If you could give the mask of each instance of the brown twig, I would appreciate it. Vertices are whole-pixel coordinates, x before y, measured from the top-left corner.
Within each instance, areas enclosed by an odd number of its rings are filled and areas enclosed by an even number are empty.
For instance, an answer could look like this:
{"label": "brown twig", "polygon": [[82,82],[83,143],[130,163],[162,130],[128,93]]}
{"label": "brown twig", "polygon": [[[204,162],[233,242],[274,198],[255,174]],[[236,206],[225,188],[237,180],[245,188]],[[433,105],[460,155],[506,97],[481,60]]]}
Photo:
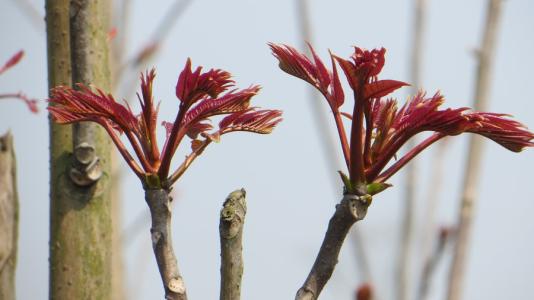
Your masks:
{"label": "brown twig", "polygon": [[328,228],[319,252],[311,270],[305,282],[298,291],[295,300],[313,300],[318,299],[319,295],[327,282],[330,278],[338,261],[339,254],[344,241],[350,229],[354,223],[363,219],[367,213],[367,209],[370,203],[370,196],[359,196],[347,194],[336,207],[336,211],[330,220]]}
{"label": "brown twig", "polygon": [[[461,299],[471,231],[476,201],[477,188],[479,179],[483,147],[481,138],[470,136],[469,147],[461,197],[461,205],[458,215],[458,234],[456,243],[454,248],[452,264],[449,276],[448,295],[448,300],[456,300]],[[502,0],[488,0],[486,20],[484,30],[482,43],[478,53],[478,63],[476,79],[476,85],[473,106],[474,110],[483,111],[488,107],[494,52],[495,52]]]}
{"label": "brown twig", "polygon": [[151,216],[152,224],[150,229],[153,249],[165,291],[165,298],[168,300],[186,300],[187,296],[184,282],[178,268],[177,260],[172,245],[171,222],[172,211],[171,210],[171,198],[167,190],[159,189],[147,189],[145,192],[145,199],[149,207]]}
{"label": "brown twig", "polygon": [[246,212],[246,193],[244,189],[240,189],[229,194],[225,201],[220,213],[220,223],[219,228],[221,248],[221,277],[220,300],[240,300],[241,284],[243,273],[242,240],[243,229]]}

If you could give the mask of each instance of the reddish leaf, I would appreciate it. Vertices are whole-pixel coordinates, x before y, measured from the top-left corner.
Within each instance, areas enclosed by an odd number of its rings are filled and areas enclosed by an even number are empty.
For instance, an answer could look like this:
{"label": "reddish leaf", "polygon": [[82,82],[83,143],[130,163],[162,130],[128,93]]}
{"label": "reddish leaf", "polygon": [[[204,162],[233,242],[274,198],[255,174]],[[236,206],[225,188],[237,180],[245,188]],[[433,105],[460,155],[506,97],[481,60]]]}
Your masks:
{"label": "reddish leaf", "polygon": [[166,139],[168,139],[170,134],[171,133],[175,123],[164,121],[160,124],[165,128],[166,134]]}
{"label": "reddish leaf", "polygon": [[493,140],[502,146],[513,152],[519,152],[528,147],[533,147],[534,145],[532,141],[534,138],[534,133],[530,132],[524,125],[516,121],[507,118],[507,115],[501,114],[477,112],[472,112],[465,115],[469,121],[470,125],[466,131],[469,132],[479,134]]}
{"label": "reddish leaf", "polygon": [[[137,94],[138,99],[142,109],[141,118],[141,124],[144,130],[144,135],[151,136],[150,133],[155,132],[156,128],[159,105],[156,107],[154,104],[152,93],[153,82],[156,76],[155,69],[151,69],[150,72],[146,72],[140,76],[141,82],[141,86],[142,98]],[[151,137],[152,142],[156,142],[155,139],[155,135]]]}
{"label": "reddish leaf", "polygon": [[318,56],[313,48],[309,43],[308,46],[313,57],[315,64],[315,68],[316,77],[318,85],[318,89],[321,91],[327,91],[329,86],[330,86],[331,80],[331,76],[329,72],[322,61]]}
{"label": "reddish leaf", "polygon": [[286,45],[279,45],[272,43],[268,43],[271,49],[273,54],[279,61],[279,67],[285,72],[289,74],[297,77],[317,87],[317,81],[316,83],[317,73],[315,67],[311,61],[303,54],[294,48]]}
{"label": "reddish leaf", "polygon": [[200,134],[210,130],[213,129],[213,126],[205,121],[203,122],[200,121],[195,123],[188,126],[186,135],[187,134],[191,139],[196,139],[198,136]]}
{"label": "reddish leaf", "polygon": [[10,68],[17,64],[22,58],[24,55],[24,51],[22,50],[20,50],[15,54],[1,67],[0,68],[0,74],[1,74],[6,71]]}
{"label": "reddish leaf", "polygon": [[376,77],[381,71],[385,63],[385,57],[386,49],[384,48],[369,50],[357,47],[355,47],[355,51],[352,57],[359,76],[364,77]]}
{"label": "reddish leaf", "polygon": [[199,120],[205,119],[215,115],[226,114],[245,110],[249,107],[251,98],[257,94],[260,89],[260,86],[251,86],[253,87],[238,91],[232,91],[216,99],[205,98],[194,107],[187,112],[182,122],[183,126],[188,126],[188,124],[194,123]]}
{"label": "reddish leaf", "polygon": [[392,80],[379,80],[366,84],[364,90],[364,98],[366,99],[375,98],[379,98],[383,97],[404,86],[408,86],[409,84],[400,81]]}
{"label": "reddish leaf", "polygon": [[219,124],[221,134],[236,131],[246,131],[263,134],[271,133],[275,126],[282,120],[281,116],[282,112],[278,110],[260,110],[258,111],[252,110],[234,113],[224,118]]}
{"label": "reddish leaf", "polygon": [[357,90],[359,86],[359,80],[357,74],[355,65],[350,61],[342,58],[335,55],[332,55],[334,59],[338,62],[345,75],[350,86],[352,90]]}
{"label": "reddish leaf", "polygon": [[233,81],[231,80],[231,76],[228,72],[218,69],[212,69],[205,73],[201,73],[203,67],[198,67],[193,73],[191,70],[191,61],[189,58],[182,72],[180,73],[176,87],[176,95],[186,107],[190,107],[193,103],[206,96],[209,96],[213,98],[217,97],[220,93],[226,90],[233,85]]}
{"label": "reddish leaf", "polygon": [[338,74],[336,65],[332,53],[330,53],[332,66],[333,70],[332,79],[333,84],[332,85],[331,93],[332,97],[331,101],[330,101],[333,107],[338,108],[344,103],[344,93]]}
{"label": "reddish leaf", "polygon": [[112,95],[106,94],[102,91],[97,89],[97,93],[93,92],[90,88],[80,84],[79,86],[80,90],[75,90],[69,87],[60,86],[53,89],[51,98],[48,100],[54,105],[47,108],[58,123],[70,123],[82,121],[93,121],[102,124],[111,124],[114,128],[120,132],[126,131],[139,132],[138,120],[128,108],[116,102]]}

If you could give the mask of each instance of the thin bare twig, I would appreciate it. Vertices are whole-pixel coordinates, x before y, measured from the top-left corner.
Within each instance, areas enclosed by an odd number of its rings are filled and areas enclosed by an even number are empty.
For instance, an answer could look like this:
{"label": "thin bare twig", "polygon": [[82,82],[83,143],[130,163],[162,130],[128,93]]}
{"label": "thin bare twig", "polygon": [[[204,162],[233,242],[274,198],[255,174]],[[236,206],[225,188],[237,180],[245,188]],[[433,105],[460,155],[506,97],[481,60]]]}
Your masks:
{"label": "thin bare twig", "polygon": [[[483,148],[482,140],[474,136],[470,136],[469,147],[461,197],[461,205],[458,215],[458,235],[454,250],[451,270],[449,275],[448,300],[458,300],[462,298],[464,276],[465,272],[473,218],[474,214]],[[482,43],[478,53],[478,63],[476,79],[476,85],[473,106],[474,110],[483,111],[488,107],[494,53],[495,53],[502,0],[488,0],[486,20],[484,30]]]}
{"label": "thin bare twig", "polygon": [[30,1],[26,0],[13,0],[12,2],[17,5],[20,10],[23,14],[30,22],[37,32],[41,34],[45,34],[45,28],[44,15],[42,15]]}
{"label": "thin bare twig", "polygon": [[[405,167],[406,171],[404,199],[401,223],[400,250],[398,254],[397,267],[397,298],[401,300],[405,300],[410,298],[411,259],[411,248],[413,241],[415,214],[414,215],[416,201],[417,169],[415,162],[412,162]],[[426,11],[426,0],[415,0],[415,14],[413,26],[413,39],[411,57],[411,80],[413,87],[412,92],[421,87],[421,69],[423,52],[424,34]],[[416,139],[410,139],[407,143],[407,149],[413,149],[417,143]]]}
{"label": "thin bare twig", "polygon": [[416,300],[423,300],[427,298],[428,293],[434,272],[436,267],[440,260],[443,255],[446,246],[450,240],[454,230],[450,228],[441,228],[439,231],[439,235],[437,241],[434,251],[429,255],[424,263],[423,271],[421,275],[420,283]]}

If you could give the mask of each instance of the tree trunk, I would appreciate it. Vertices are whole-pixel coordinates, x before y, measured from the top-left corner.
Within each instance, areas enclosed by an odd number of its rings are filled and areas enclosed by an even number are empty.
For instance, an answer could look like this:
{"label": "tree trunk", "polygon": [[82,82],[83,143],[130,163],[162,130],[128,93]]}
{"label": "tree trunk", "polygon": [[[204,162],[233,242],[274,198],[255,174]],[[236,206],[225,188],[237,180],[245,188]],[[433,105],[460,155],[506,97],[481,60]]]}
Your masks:
{"label": "tree trunk", "polygon": [[[72,126],[58,125],[51,122],[50,127],[51,192],[50,231],[50,283],[49,294],[51,299],[111,299],[111,231],[109,183],[110,144],[106,133],[99,128],[72,131]],[[105,23],[102,18],[105,1],[90,1],[46,0],[46,10],[49,88],[61,85],[69,85],[73,82],[92,84],[104,89],[109,87],[108,55]]]}
{"label": "tree trunk", "polygon": [[9,132],[0,138],[0,242],[0,280],[0,299],[7,300],[16,300],[15,276],[17,253],[18,229],[19,209],[17,188],[16,185],[16,163],[12,136]]}

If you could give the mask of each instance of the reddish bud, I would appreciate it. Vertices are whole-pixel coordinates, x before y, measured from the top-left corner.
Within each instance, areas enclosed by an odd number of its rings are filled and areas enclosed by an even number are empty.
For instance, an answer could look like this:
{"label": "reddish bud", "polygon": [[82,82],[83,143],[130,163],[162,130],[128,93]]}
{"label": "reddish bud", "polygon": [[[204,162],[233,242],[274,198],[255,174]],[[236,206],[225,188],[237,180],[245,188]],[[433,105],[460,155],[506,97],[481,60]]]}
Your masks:
{"label": "reddish bud", "polygon": [[10,68],[17,64],[22,58],[24,55],[24,51],[22,50],[20,50],[15,54],[1,67],[0,68],[0,74],[4,73],[6,71]]}

